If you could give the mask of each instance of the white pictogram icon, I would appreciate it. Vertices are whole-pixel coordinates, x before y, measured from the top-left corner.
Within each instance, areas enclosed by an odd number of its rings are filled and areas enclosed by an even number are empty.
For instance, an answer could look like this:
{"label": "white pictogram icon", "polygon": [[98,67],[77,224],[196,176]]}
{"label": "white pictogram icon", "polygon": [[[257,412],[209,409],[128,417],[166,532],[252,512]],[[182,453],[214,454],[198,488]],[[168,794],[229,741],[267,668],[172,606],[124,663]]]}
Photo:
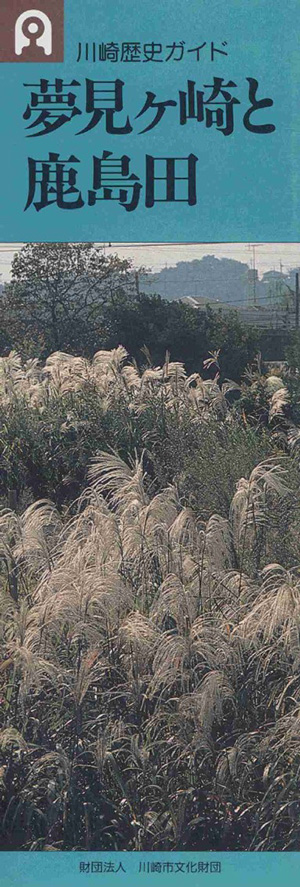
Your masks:
{"label": "white pictogram icon", "polygon": [[51,55],[52,51],[52,26],[49,17],[43,12],[37,9],[29,9],[20,14],[16,21],[15,28],[15,55],[21,55],[24,48],[28,47],[32,43],[39,47],[43,47],[45,55]]}

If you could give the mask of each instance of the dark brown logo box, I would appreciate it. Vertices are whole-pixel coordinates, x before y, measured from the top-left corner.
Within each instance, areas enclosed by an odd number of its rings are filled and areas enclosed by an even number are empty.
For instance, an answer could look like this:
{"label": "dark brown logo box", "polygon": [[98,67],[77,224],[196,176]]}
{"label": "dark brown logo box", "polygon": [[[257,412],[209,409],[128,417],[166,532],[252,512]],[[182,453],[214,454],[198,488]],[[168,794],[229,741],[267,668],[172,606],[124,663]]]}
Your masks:
{"label": "dark brown logo box", "polygon": [[0,62],[58,62],[63,61],[64,55],[64,0],[13,0],[0,0]]}

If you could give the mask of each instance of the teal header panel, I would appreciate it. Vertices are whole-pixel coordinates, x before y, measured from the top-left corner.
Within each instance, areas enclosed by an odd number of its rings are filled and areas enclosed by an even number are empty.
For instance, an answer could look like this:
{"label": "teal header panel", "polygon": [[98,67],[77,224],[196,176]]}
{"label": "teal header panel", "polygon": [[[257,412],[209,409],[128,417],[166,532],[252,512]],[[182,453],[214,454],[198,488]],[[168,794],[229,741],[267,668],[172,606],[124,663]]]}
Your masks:
{"label": "teal header panel", "polygon": [[[40,61],[23,61],[26,51],[21,42],[34,40],[34,27],[40,28],[39,18],[21,23],[15,45],[12,17],[25,8],[23,0],[4,1],[3,6],[10,18],[10,50],[0,49],[1,104],[1,241],[219,241],[298,241],[300,200],[300,129],[299,118],[300,70],[299,51],[300,3],[290,0],[283,4],[269,0],[190,0],[155,0],[109,3],[93,0],[64,0],[64,60],[59,62],[61,47],[49,61],[46,30],[39,51]],[[53,26],[62,0],[44,0],[39,6],[47,10]],[[5,48],[7,22],[1,10],[1,38]],[[12,53],[12,61],[3,61],[7,54]]]}
{"label": "teal header panel", "polygon": [[108,887],[166,887],[171,884],[180,887],[189,887],[192,883],[196,887],[241,887],[281,887],[286,882],[291,887],[296,887],[299,883],[299,855],[295,853],[186,853],[110,853],[47,852],[29,853],[17,852],[13,854],[4,852],[1,856],[2,871],[1,880],[2,887],[80,887],[100,887],[101,883]]}

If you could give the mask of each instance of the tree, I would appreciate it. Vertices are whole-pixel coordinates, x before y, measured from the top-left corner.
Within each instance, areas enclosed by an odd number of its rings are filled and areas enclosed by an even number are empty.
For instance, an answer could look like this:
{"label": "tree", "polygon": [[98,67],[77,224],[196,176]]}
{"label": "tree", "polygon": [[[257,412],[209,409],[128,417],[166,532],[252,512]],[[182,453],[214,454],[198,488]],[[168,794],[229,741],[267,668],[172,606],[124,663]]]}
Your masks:
{"label": "tree", "polygon": [[53,351],[60,350],[75,351],[91,355],[100,347],[104,305],[125,304],[133,300],[136,294],[130,262],[114,256],[105,257],[100,248],[91,243],[35,243],[25,245],[14,258],[12,265],[12,281],[5,288],[1,301],[3,338],[7,346],[19,349],[25,353],[43,357]]}
{"label": "tree", "polygon": [[168,302],[160,297],[141,294],[138,301],[120,305],[116,304],[104,306],[103,347],[110,349],[122,343],[131,356],[141,363],[144,359],[141,349],[146,345],[155,364],[163,364],[166,350],[170,351],[171,359],[184,362],[188,372],[203,372],[203,360],[208,357],[211,350],[216,348],[221,350],[220,361],[222,375],[239,381],[247,364],[253,360],[259,348],[259,337],[258,333],[240,322],[237,312],[214,311],[208,306],[204,309],[197,309],[181,301]]}
{"label": "tree", "polygon": [[257,335],[240,323],[237,313],[214,310],[208,306],[196,309],[182,301],[167,301],[158,296],[140,293],[137,279],[130,262],[114,256],[105,257],[102,251],[92,243],[42,243],[25,245],[13,261],[11,283],[5,287],[2,297],[3,333],[0,332],[0,346],[17,349],[25,356],[47,357],[51,352],[59,350],[91,357],[97,350],[124,345],[130,355],[140,363],[144,362],[143,345],[147,347],[155,364],[163,363],[166,351],[170,352],[172,359],[184,362],[188,372],[203,371],[203,361],[212,349],[221,349],[220,363],[222,375],[238,380],[249,362],[258,350]]}

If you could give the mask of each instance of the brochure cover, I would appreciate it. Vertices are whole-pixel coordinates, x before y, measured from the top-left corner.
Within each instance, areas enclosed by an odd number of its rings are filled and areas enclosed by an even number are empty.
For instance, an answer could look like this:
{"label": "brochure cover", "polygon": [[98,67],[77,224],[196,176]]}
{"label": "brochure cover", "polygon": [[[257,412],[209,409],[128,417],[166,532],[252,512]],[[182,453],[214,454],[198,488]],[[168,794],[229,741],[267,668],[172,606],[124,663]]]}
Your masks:
{"label": "brochure cover", "polygon": [[300,658],[299,443],[300,439],[299,224],[300,203],[299,48],[299,1],[227,0],[116,2],[65,0],[0,0],[1,143],[0,148],[0,814],[1,883],[6,887],[143,886],[203,884],[296,885],[299,879]]}

